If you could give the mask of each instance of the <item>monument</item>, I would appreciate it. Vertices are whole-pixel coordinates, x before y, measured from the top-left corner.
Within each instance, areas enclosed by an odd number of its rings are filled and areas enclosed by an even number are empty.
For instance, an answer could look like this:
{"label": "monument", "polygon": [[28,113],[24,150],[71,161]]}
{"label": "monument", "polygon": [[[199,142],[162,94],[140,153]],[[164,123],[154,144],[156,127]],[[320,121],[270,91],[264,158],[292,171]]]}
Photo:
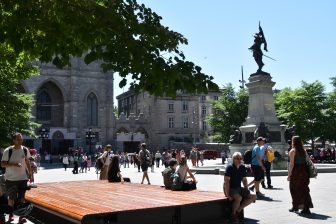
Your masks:
{"label": "monument", "polygon": [[[284,159],[286,156],[287,145],[285,139],[285,134],[286,126],[281,124],[276,115],[272,88],[274,87],[275,83],[269,73],[262,71],[264,64],[262,60],[264,55],[260,46],[264,45],[264,50],[267,51],[267,43],[262,29],[259,22],[259,32],[254,35],[254,44],[249,49],[253,52],[253,56],[258,66],[258,70],[249,77],[249,81],[246,85],[249,95],[248,114],[246,120],[239,129],[241,137],[236,137],[230,146],[231,154],[236,151],[243,153],[248,149],[252,149],[255,141],[258,136],[265,137],[276,152],[277,150]],[[272,164],[274,169],[283,169],[287,168],[287,162],[283,159],[276,163]],[[239,134],[235,133],[235,137]]]}

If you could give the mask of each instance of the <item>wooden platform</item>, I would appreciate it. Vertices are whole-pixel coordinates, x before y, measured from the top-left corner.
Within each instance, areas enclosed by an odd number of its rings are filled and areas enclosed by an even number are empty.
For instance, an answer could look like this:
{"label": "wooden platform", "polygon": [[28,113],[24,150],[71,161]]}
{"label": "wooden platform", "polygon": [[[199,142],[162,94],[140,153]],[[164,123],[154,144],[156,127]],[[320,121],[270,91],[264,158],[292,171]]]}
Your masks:
{"label": "wooden platform", "polygon": [[34,204],[34,210],[31,216],[47,224],[58,223],[121,223],[152,224],[193,223],[208,223],[213,220],[224,220],[230,215],[230,203],[221,192],[209,192],[196,190],[187,192],[166,190],[162,187],[153,185],[143,185],[131,183],[110,183],[96,180],[98,181],[91,181],[69,182],[40,184],[37,188],[26,192],[26,199]]}

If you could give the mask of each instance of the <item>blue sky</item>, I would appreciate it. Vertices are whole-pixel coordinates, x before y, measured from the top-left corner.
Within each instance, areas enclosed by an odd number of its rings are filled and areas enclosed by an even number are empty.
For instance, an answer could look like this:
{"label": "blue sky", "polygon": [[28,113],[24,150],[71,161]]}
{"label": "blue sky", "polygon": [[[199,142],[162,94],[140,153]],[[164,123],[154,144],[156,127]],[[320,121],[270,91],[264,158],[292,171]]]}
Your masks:
{"label": "blue sky", "polygon": [[[265,64],[263,70],[270,73],[276,83],[275,88],[280,89],[287,87],[299,87],[302,80],[309,82],[319,80],[326,85],[328,91],[332,90],[329,78],[336,75],[336,1],[330,0],[317,1],[309,0],[255,1],[245,0],[165,0],[138,0],[139,3],[143,3],[163,18],[161,23],[169,28],[182,34],[188,39],[189,45],[180,46],[188,59],[201,67],[205,73],[214,77],[215,82],[221,86],[227,83],[231,83],[238,88],[241,75],[241,66],[244,66],[245,79],[257,70],[257,66],[248,48],[253,44],[253,33],[258,32],[258,22],[260,21],[265,34],[268,45],[268,52],[264,52],[278,61],[273,61],[266,58],[262,59]],[[119,77],[115,78],[115,97],[127,89],[122,90],[118,87]]]}

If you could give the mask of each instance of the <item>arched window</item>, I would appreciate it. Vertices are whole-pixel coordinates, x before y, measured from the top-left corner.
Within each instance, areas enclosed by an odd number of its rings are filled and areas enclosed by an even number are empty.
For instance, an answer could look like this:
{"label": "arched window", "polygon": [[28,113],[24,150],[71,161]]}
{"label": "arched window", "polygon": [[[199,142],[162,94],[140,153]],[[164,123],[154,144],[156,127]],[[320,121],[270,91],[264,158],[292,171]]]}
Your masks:
{"label": "arched window", "polygon": [[43,90],[44,91],[39,92],[37,96],[37,110],[36,119],[39,121],[50,121],[51,119],[51,100],[50,96],[47,92]]}
{"label": "arched window", "polygon": [[96,96],[94,93],[90,93],[87,98],[87,125],[90,126],[97,126],[98,124],[98,101]]}

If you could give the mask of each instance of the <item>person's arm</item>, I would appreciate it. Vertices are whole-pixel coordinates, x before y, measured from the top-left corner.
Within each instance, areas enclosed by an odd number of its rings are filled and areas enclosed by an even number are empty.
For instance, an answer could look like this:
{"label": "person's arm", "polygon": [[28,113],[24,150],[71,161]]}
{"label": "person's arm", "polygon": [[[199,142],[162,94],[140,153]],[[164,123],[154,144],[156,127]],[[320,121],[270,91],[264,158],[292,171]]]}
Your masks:
{"label": "person's arm", "polygon": [[[188,175],[189,173],[188,179],[189,177],[193,179],[193,182],[197,183],[197,181],[192,173],[188,167],[187,170]],[[187,178],[186,177],[186,179],[187,179]]]}
{"label": "person's arm", "polygon": [[124,180],[122,176],[120,171],[117,173],[120,178],[122,183],[124,183]]}
{"label": "person's arm", "polygon": [[260,152],[257,152],[256,155],[256,157],[260,167],[261,167],[264,172],[265,170],[265,168],[263,164],[260,156]]}
{"label": "person's arm", "polygon": [[30,162],[29,158],[31,157],[30,153],[28,149],[26,149],[27,151],[27,155],[25,157],[26,168],[28,171],[28,178],[30,182],[34,182],[34,176],[32,171]]}
{"label": "person's arm", "polygon": [[248,189],[248,185],[247,178],[245,177],[243,177],[243,180],[242,180],[244,188],[247,189]]}
{"label": "person's arm", "polygon": [[224,194],[229,200],[232,200],[232,197],[230,195],[230,176],[224,176],[224,184],[223,188]]}
{"label": "person's arm", "polygon": [[293,150],[292,148],[289,153],[290,161],[289,169],[288,174],[287,180],[290,181],[290,180],[294,166],[295,152],[294,148]]}

